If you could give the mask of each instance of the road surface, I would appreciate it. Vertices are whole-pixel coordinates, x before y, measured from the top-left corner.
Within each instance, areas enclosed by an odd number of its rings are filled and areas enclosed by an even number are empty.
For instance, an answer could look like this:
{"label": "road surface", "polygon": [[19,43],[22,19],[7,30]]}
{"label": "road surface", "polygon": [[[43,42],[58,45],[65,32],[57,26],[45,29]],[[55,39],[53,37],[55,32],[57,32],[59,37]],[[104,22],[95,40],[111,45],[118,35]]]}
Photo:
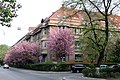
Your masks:
{"label": "road surface", "polygon": [[0,69],[0,80],[64,80],[62,79],[69,80],[102,80],[100,79],[87,78],[83,77],[82,73],[78,73],[64,72],[46,72],[38,71],[26,70],[13,68],[7,69],[3,69],[1,66]]}

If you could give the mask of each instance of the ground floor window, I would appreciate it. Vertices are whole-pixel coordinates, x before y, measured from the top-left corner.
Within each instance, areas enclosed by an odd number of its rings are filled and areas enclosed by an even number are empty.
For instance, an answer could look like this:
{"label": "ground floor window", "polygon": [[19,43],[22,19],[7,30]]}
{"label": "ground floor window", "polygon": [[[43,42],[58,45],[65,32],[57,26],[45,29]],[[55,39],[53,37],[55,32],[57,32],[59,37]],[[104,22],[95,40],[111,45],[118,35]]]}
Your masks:
{"label": "ground floor window", "polygon": [[83,54],[75,54],[75,62],[82,62],[83,60]]}
{"label": "ground floor window", "polygon": [[39,58],[40,62],[41,64],[41,62],[45,62],[47,59],[47,54],[41,54]]}

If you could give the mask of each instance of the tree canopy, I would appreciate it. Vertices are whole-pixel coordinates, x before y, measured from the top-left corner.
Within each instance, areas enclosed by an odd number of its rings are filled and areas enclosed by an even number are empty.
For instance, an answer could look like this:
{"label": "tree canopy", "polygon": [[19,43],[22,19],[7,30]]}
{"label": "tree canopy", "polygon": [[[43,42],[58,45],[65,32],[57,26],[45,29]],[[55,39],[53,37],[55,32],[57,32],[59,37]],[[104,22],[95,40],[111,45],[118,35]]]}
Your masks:
{"label": "tree canopy", "polygon": [[118,62],[119,64],[120,60],[120,39],[119,39],[115,42],[113,43],[115,43],[112,47],[112,51],[110,56],[110,60],[113,62]]}
{"label": "tree canopy", "polygon": [[4,58],[4,57],[7,52],[9,48],[7,45],[2,45],[4,44],[0,45],[0,61],[2,62]]}
{"label": "tree canopy", "polygon": [[17,16],[17,12],[20,7],[21,9],[21,5],[16,2],[18,1],[14,0],[0,0],[0,23],[2,26],[6,26],[10,27],[11,25],[10,21],[11,22],[15,16],[16,18]]}
{"label": "tree canopy", "polygon": [[56,53],[57,58],[60,58],[62,56],[73,54],[74,52],[73,53],[74,49],[73,45],[74,43],[74,36],[71,30],[66,28],[64,29],[59,29],[58,31],[56,30],[55,32],[55,30],[51,33],[50,34],[47,41],[47,45],[48,49],[52,52],[50,53]]}
{"label": "tree canopy", "polygon": [[[118,0],[68,0],[64,2],[63,6],[68,7],[73,6],[71,7],[78,10],[78,12],[82,10],[83,11],[84,11],[86,16],[85,17],[83,23],[83,24],[86,29],[85,35],[84,35],[85,37],[87,33],[93,33],[91,34],[92,36],[93,37],[88,37],[89,41],[90,39],[93,45],[93,49],[95,49],[98,53],[99,58],[98,56],[98,58],[97,65],[101,64],[103,60],[105,53],[106,48],[108,43],[109,35],[109,31],[111,30],[109,30],[111,26],[111,22],[109,18],[110,16],[115,14],[115,11],[116,13],[119,9],[120,11],[120,1]],[[100,33],[102,34],[98,34],[98,30]],[[102,36],[103,35],[105,36]]]}
{"label": "tree canopy", "polygon": [[39,50],[39,46],[35,43],[30,43],[25,41],[25,42],[20,43],[18,44],[14,47],[10,48],[10,49],[7,53],[4,58],[4,62],[10,64],[25,64],[34,63],[37,61],[38,57],[37,54],[38,56]]}

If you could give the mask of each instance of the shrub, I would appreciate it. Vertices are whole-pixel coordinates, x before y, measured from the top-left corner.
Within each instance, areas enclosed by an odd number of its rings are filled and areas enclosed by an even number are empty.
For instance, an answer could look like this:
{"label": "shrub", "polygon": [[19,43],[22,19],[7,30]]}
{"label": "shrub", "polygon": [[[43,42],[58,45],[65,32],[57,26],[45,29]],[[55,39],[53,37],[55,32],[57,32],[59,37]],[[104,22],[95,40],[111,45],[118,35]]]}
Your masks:
{"label": "shrub", "polygon": [[96,74],[96,69],[94,68],[85,68],[87,69],[83,69],[82,72],[85,77],[94,77]]}
{"label": "shrub", "polygon": [[34,70],[41,71],[66,71],[70,70],[70,65],[68,64],[55,64],[51,63],[53,64],[33,64],[19,65],[10,65],[17,68],[21,68]]}
{"label": "shrub", "polygon": [[113,69],[111,68],[102,68],[104,69],[100,69],[100,74],[102,78],[116,77],[115,76],[113,73]]}
{"label": "shrub", "polygon": [[105,73],[109,74],[113,72],[113,69],[111,68],[102,68],[101,70],[100,68],[100,73]]}
{"label": "shrub", "polygon": [[94,68],[97,67],[93,64],[89,64],[88,67],[90,68]]}
{"label": "shrub", "polygon": [[42,62],[42,64],[55,64],[51,61],[45,61],[47,62]]}
{"label": "shrub", "polygon": [[86,68],[88,69],[83,69],[82,72],[85,77],[90,77],[99,78],[97,77],[102,78],[110,78],[110,77],[114,78],[118,75],[115,73],[113,73],[114,69],[108,68],[106,68],[100,69],[100,73],[98,74],[96,74],[96,69],[94,68]]}
{"label": "shrub", "polygon": [[52,71],[69,71],[70,69],[70,65],[68,64],[56,64],[52,69]]}
{"label": "shrub", "polygon": [[120,74],[120,67],[117,67],[113,69],[114,74],[115,72],[119,72]]}

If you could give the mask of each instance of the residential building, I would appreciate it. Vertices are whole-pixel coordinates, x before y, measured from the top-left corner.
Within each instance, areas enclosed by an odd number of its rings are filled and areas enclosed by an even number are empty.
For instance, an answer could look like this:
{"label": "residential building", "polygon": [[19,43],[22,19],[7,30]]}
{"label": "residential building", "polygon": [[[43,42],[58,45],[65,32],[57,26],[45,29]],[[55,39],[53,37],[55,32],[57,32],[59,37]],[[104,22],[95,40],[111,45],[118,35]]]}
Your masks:
{"label": "residential building", "polygon": [[[73,34],[75,34],[75,48],[74,55],[70,56],[69,54],[69,60],[67,62],[73,63],[74,62],[81,62],[85,61],[86,57],[87,58],[80,50],[80,45],[78,44],[79,40],[79,37],[83,36],[82,35],[82,30],[86,29],[85,28],[82,24],[83,24],[85,16],[83,11],[79,11],[79,12],[76,10],[72,8],[68,8],[62,7],[61,8],[54,12],[53,13],[50,17],[46,18],[41,20],[41,22],[37,27],[36,25],[35,29],[29,30],[31,31],[22,38],[14,45],[12,46],[14,46],[18,43],[24,41],[35,42],[39,44],[40,44],[40,52],[39,54],[40,62],[43,62],[53,60],[51,59],[55,57],[51,55],[47,48],[46,41],[48,37],[49,34],[54,30],[59,30],[61,28],[71,28],[73,30]],[[120,19],[118,16],[117,17]],[[118,20],[117,21],[118,23]],[[120,26],[120,23],[119,24]]]}

